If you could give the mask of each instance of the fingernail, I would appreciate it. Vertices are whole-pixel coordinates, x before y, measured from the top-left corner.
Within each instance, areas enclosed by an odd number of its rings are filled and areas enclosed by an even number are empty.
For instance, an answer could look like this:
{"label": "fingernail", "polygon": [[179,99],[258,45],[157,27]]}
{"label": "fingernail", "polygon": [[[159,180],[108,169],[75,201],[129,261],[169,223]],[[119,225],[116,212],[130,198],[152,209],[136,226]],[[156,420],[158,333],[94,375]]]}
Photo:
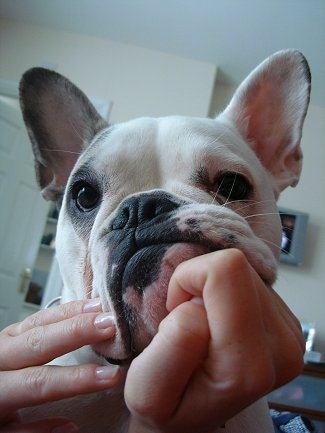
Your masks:
{"label": "fingernail", "polygon": [[68,424],[64,424],[56,427],[52,429],[51,433],[75,433],[79,430],[75,424],[71,422],[66,423]]}
{"label": "fingernail", "polygon": [[100,298],[92,298],[94,299],[90,299],[84,304],[83,308],[83,312],[87,313],[92,312],[100,311],[101,309],[101,305]]}
{"label": "fingernail", "polygon": [[102,381],[108,380],[114,378],[116,374],[119,370],[119,366],[115,365],[111,365],[109,366],[105,366],[97,367],[96,370],[96,376],[97,380]]}
{"label": "fingernail", "polygon": [[115,323],[112,313],[106,312],[98,315],[97,316],[94,321],[94,325],[95,325],[97,329],[105,329],[111,327],[112,327],[116,324]]}

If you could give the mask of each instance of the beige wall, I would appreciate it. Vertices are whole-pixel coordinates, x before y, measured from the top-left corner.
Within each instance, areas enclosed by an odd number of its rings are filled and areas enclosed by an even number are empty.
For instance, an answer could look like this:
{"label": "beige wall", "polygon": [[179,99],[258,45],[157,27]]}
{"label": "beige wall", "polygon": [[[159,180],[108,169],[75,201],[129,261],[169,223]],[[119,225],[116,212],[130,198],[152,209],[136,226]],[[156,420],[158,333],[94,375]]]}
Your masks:
{"label": "beige wall", "polygon": [[52,63],[57,65],[57,71],[67,76],[80,87],[89,97],[112,100],[114,105],[111,114],[111,122],[122,121],[145,115],[158,116],[173,114],[181,114],[193,116],[207,116],[216,70],[216,65],[183,58],[106,40],[69,33],[52,31],[44,28],[29,26],[0,20],[0,78],[19,81],[23,72],[30,67]]}

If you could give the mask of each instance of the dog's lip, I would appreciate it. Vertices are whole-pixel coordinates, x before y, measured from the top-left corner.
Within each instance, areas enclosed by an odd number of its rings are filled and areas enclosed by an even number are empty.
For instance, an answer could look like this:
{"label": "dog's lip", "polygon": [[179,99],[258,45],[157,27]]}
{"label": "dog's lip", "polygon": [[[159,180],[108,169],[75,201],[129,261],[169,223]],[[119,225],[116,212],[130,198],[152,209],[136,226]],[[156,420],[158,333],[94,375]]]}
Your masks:
{"label": "dog's lip", "polygon": [[[167,295],[167,290],[170,279],[176,268],[180,263],[203,254],[211,252],[211,247],[203,244],[182,242],[184,243],[166,244],[162,246],[166,251],[161,262],[160,272],[156,280],[151,283],[145,290],[146,296],[144,300],[140,291],[131,286],[127,287],[121,300],[116,301],[122,303],[124,309],[129,311],[131,315],[131,320],[125,316],[120,316],[117,321],[117,331],[114,338],[95,345],[92,348],[109,363],[124,366],[128,366],[131,362],[150,342],[157,330],[160,321],[168,314],[165,303]],[[150,314],[150,303],[153,304],[159,313],[154,319]],[[156,303],[157,299],[158,294],[160,301]],[[138,318],[134,323],[134,317]],[[112,309],[116,308],[113,304]]]}
{"label": "dog's lip", "polygon": [[[122,259],[118,265],[119,269],[114,266],[119,277],[121,286],[118,290],[113,286],[115,297],[110,290],[105,287],[101,288],[102,297],[103,311],[107,312],[111,312],[114,314],[116,323],[116,333],[114,337],[108,340],[92,345],[93,349],[97,354],[105,359],[109,363],[123,366],[125,365],[129,365],[132,360],[138,353],[133,350],[132,335],[132,326],[125,314],[123,298],[115,293],[123,292],[123,283],[127,284],[124,277],[129,265],[137,255],[147,249],[168,248],[171,244],[162,244],[147,245],[144,247],[135,249],[132,253],[127,255],[127,259],[123,262]],[[107,291],[111,294],[108,300]],[[111,283],[112,278],[107,280]]]}
{"label": "dog's lip", "polygon": [[117,365],[121,367],[126,367],[130,365],[133,359],[133,357],[130,357],[122,359],[117,359],[108,357],[104,357],[105,361],[109,363],[110,364]]}

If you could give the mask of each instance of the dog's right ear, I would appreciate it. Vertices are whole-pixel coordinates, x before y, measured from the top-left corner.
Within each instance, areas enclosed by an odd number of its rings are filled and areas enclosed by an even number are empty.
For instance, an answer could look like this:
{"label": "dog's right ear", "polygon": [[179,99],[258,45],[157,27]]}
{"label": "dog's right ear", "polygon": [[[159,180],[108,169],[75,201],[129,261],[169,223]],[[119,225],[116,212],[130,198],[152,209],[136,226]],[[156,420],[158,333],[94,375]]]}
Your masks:
{"label": "dog's right ear", "polygon": [[80,154],[87,146],[92,138],[107,125],[84,94],[66,78],[56,72],[42,68],[32,68],[23,75],[19,86],[20,94],[20,104],[27,130],[31,141],[35,159],[36,176],[44,198],[57,202],[62,197],[67,180],[74,165]]}
{"label": "dog's right ear", "polygon": [[254,69],[238,88],[229,104],[219,118],[235,125],[270,174],[273,182],[275,197],[279,196],[280,192],[289,186],[295,186],[299,180],[302,164],[302,152],[300,146],[303,125],[310,99],[311,77],[309,67],[306,59],[299,51],[290,49],[275,53]]}

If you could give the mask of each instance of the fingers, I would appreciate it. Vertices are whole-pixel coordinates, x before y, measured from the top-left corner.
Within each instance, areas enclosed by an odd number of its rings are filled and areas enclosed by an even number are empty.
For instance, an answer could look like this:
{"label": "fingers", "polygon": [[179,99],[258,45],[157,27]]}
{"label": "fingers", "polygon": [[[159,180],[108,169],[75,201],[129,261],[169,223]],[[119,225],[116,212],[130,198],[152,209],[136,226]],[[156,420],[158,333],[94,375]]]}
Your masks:
{"label": "fingers", "polygon": [[[257,274],[247,261],[243,253],[234,249],[229,249],[198,257],[182,264],[176,269],[169,286],[167,305],[169,309],[174,308],[181,302],[193,296],[202,296],[206,307],[212,343],[210,355],[211,363],[211,375],[214,370],[213,365],[216,356],[221,369],[221,360],[225,360],[225,371],[229,370],[229,362],[233,362],[233,368],[241,369],[235,354],[244,349],[247,353],[247,358],[252,360],[253,365],[260,369],[261,378],[264,370],[266,380],[261,380],[261,387],[278,386],[293,378],[302,369],[304,344],[299,323],[289,309],[272,288],[266,287]],[[245,346],[241,347],[241,341],[245,341]]]}
{"label": "fingers", "polygon": [[27,317],[24,321],[10,325],[5,330],[8,335],[13,336],[19,335],[31,329],[38,327],[59,322],[73,317],[84,312],[101,312],[101,306],[99,298],[89,300],[83,300],[70,302],[57,306],[42,310]]}
{"label": "fingers", "polygon": [[0,345],[7,349],[0,352],[0,370],[13,370],[34,365],[39,365],[47,363],[55,358],[85,345],[94,343],[111,338],[115,335],[115,326],[113,318],[110,313],[92,312],[85,312],[93,309],[97,310],[100,309],[99,302],[94,307],[94,301],[90,306],[86,303],[77,301],[69,304],[40,312],[27,319],[23,322],[14,326],[9,327],[0,333]]}
{"label": "fingers", "polygon": [[113,387],[117,384],[120,379],[120,369],[116,366],[99,366],[93,364],[61,367],[57,366],[51,366],[31,367],[17,371],[0,372],[0,381],[2,389],[6,389],[6,393],[0,393],[0,416],[10,413],[19,408],[31,406],[47,402],[102,390]]}
{"label": "fingers", "polygon": [[5,393],[0,394],[0,419],[18,409],[46,402],[75,396],[81,394],[94,392],[114,387],[120,379],[120,371],[118,367],[114,366],[82,365],[65,367],[42,365],[61,355],[65,354],[85,345],[94,343],[111,338],[115,335],[115,324],[111,313],[102,313],[99,299],[88,301],[78,301],[39,312],[19,324],[13,325],[0,332],[0,345],[5,349],[0,352],[0,382]]}
{"label": "fingers", "polygon": [[[203,410],[207,411],[206,422],[211,422],[211,428],[216,427],[244,408],[272,388],[274,381],[274,373],[273,356],[270,350],[268,337],[264,326],[257,282],[263,286],[263,291],[267,291],[266,287],[248,263],[242,253],[236,250],[229,250],[221,252],[214,253],[183,264],[180,268],[180,273],[175,272],[169,288],[170,289],[169,308],[177,304],[189,294],[195,296],[202,296],[206,312],[210,336],[208,348],[208,355],[194,373],[181,403],[176,410],[180,420],[188,412],[188,408],[200,404],[200,396],[202,388],[209,397],[205,402]],[[217,407],[219,413],[218,417],[213,411],[213,407]],[[195,426],[195,418],[190,418],[191,425]],[[214,413],[210,420],[208,415]]]}
{"label": "fingers", "polygon": [[[228,249],[198,257],[183,263],[177,268],[171,279],[168,290],[167,307],[170,310],[194,296],[201,296],[206,307],[213,339],[223,345],[222,332],[226,339],[232,331],[235,335],[241,336],[242,332],[259,335],[264,334],[274,338],[274,343],[283,342],[283,338],[290,340],[299,347],[300,356],[304,348],[304,343],[299,322],[281,299],[272,288],[265,286],[255,271],[247,261],[242,252],[234,249]],[[221,324],[227,322],[227,329]]]}

